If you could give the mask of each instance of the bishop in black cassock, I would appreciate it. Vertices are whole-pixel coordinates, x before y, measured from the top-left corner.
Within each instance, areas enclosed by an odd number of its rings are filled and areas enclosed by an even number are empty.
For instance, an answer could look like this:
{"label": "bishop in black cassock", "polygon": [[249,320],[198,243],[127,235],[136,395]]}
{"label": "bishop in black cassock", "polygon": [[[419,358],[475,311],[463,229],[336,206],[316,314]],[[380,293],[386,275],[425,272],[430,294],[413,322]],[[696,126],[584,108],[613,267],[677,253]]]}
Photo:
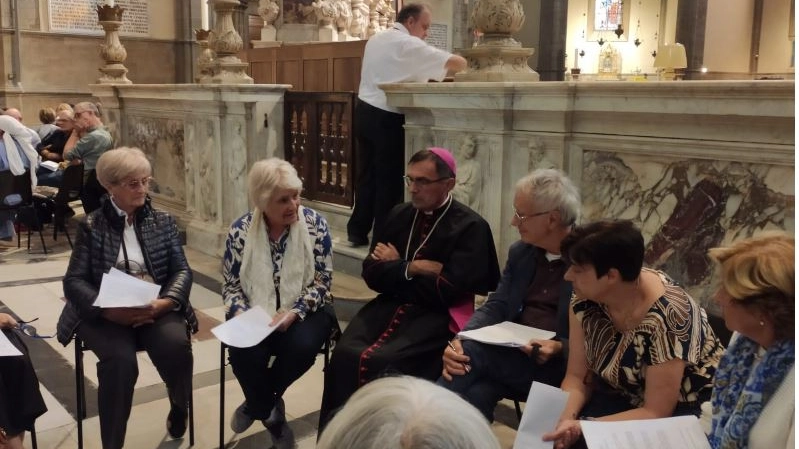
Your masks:
{"label": "bishop in black cassock", "polygon": [[455,201],[449,193],[455,185],[455,163],[448,151],[438,147],[416,153],[411,159],[405,179],[412,201],[396,206],[387,217],[381,234],[374,237],[370,253],[364,261],[362,275],[369,287],[380,294],[365,305],[352,320],[336,346],[326,373],[319,428],[320,434],[332,415],[361,386],[385,374],[405,374],[433,380],[439,378],[442,368],[441,355],[448,342],[473,313],[475,294],[484,295],[496,288],[500,273],[492,233],[488,224],[482,217],[465,205]]}

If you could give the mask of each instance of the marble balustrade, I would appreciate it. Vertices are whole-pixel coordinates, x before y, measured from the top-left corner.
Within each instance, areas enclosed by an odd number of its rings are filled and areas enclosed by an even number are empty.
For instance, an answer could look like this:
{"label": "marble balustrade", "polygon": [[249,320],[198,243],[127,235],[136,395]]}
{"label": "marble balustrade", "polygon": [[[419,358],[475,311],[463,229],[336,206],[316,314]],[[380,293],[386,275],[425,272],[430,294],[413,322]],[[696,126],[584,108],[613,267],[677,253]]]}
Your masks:
{"label": "marble balustrade", "polygon": [[[406,114],[406,155],[433,144],[453,149],[459,164],[478,174],[472,204],[491,224],[503,263],[510,244],[519,238],[517,231],[510,227],[514,183],[534,168],[561,167],[580,187],[583,205],[582,223],[604,218],[630,219],[642,228],[647,243],[646,264],[663,269],[685,285],[694,296],[709,306],[712,266],[706,256],[707,249],[768,229],[794,231],[795,199],[794,81],[698,81],[694,82],[585,82],[397,84],[384,86],[391,105],[398,107]],[[477,146],[472,157],[467,159],[461,149],[464,134],[473,136]]]}

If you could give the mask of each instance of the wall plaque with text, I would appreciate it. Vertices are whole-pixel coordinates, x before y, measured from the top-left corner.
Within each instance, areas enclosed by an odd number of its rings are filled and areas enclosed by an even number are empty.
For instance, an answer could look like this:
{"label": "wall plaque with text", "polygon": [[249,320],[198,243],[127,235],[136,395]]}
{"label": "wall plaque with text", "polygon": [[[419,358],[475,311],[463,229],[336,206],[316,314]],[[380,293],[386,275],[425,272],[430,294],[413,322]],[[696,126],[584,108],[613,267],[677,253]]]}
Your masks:
{"label": "wall plaque with text", "polygon": [[[96,5],[105,3],[100,0],[48,0],[49,12],[49,24],[51,32],[90,35],[103,35],[102,27],[98,24],[98,17]],[[149,13],[147,0],[116,0],[115,4],[124,9],[120,31],[120,35],[149,36],[150,32],[149,23]]]}

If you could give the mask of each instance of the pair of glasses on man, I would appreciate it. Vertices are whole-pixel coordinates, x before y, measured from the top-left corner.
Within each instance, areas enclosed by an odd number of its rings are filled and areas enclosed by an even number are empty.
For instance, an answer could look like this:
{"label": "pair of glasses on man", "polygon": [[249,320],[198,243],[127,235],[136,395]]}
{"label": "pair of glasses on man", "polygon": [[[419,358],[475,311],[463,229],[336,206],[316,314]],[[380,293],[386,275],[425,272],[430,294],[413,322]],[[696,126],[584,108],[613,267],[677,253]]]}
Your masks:
{"label": "pair of glasses on man", "polygon": [[420,187],[425,187],[435,183],[452,179],[451,177],[444,177],[433,180],[421,177],[422,178],[417,178],[411,177],[406,175],[402,177],[407,187],[412,185],[410,184],[414,184]]}
{"label": "pair of glasses on man", "polygon": [[40,335],[35,327],[29,324],[38,320],[38,317],[31,320],[27,321],[18,320],[15,329],[21,332],[22,334],[32,338],[41,338],[39,339],[53,338],[53,335]]}
{"label": "pair of glasses on man", "polygon": [[135,179],[127,181],[120,182],[120,184],[124,186],[130,190],[138,190],[139,187],[144,187],[146,190],[154,179],[150,176],[139,179]]}
{"label": "pair of glasses on man", "polygon": [[528,215],[524,215],[520,214],[516,208],[514,206],[513,210],[515,218],[519,220],[519,224],[525,221],[526,219],[535,217],[547,214],[551,212],[552,212],[552,210],[542,211],[543,212],[533,213]]}

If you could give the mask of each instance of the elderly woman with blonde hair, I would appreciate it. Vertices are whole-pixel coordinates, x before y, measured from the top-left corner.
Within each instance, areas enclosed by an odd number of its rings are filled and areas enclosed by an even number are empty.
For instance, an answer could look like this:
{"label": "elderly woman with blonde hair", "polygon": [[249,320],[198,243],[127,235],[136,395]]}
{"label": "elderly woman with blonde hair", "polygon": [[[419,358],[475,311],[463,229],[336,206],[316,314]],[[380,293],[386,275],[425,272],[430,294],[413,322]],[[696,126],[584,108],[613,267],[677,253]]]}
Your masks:
{"label": "elderly woman with blonde hair", "polygon": [[795,376],[795,239],[785,234],[765,234],[760,236],[740,241],[730,246],[711,249],[709,255],[718,265],[719,286],[714,300],[721,307],[726,326],[734,332],[731,342],[720,362],[715,376],[712,397],[712,427],[709,437],[712,448],[734,449],[739,448],[794,448]]}
{"label": "elderly woman with blonde hair", "polygon": [[324,429],[316,449],[358,448],[368,449],[499,449],[499,444],[488,423],[479,411],[456,394],[427,380],[406,376],[382,378],[371,382],[354,393],[341,410]]}
{"label": "elderly woman with blonde hair", "polygon": [[[167,431],[175,439],[185,434],[191,392],[193,359],[188,329],[195,333],[199,325],[189,300],[192,283],[192,272],[185,257],[174,217],[151,206],[148,190],[151,180],[151,165],[143,152],[136,148],[123,147],[104,152],[96,163],[97,178],[109,194],[101,203],[101,207],[88,214],[79,225],[75,244],[63,282],[63,290],[67,300],[57,326],[58,341],[68,345],[73,335],[77,335],[98,358],[98,403],[102,444],[103,449],[118,449],[123,447],[138,370],[136,352],[142,349],[146,351],[166,385],[171,407],[166,422]],[[159,293],[146,307],[119,307],[101,308],[94,305],[104,276],[112,267],[161,286]]]}
{"label": "elderly woman with blonde hair", "polygon": [[275,332],[255,346],[247,348],[229,347],[230,362],[244,393],[245,401],[235,410],[230,426],[236,434],[243,432],[256,420],[261,420],[270,432],[274,445],[279,449],[295,447],[294,435],[286,422],[283,392],[313,365],[317,353],[330,334],[335,321],[330,290],[332,278],[331,238],[326,220],[314,210],[300,205],[301,182],[293,166],[282,159],[272,158],[254,163],[248,178],[249,196],[254,208],[232,224],[228,235],[223,267],[223,299],[228,319],[258,305],[275,318],[271,324],[279,326]]}

